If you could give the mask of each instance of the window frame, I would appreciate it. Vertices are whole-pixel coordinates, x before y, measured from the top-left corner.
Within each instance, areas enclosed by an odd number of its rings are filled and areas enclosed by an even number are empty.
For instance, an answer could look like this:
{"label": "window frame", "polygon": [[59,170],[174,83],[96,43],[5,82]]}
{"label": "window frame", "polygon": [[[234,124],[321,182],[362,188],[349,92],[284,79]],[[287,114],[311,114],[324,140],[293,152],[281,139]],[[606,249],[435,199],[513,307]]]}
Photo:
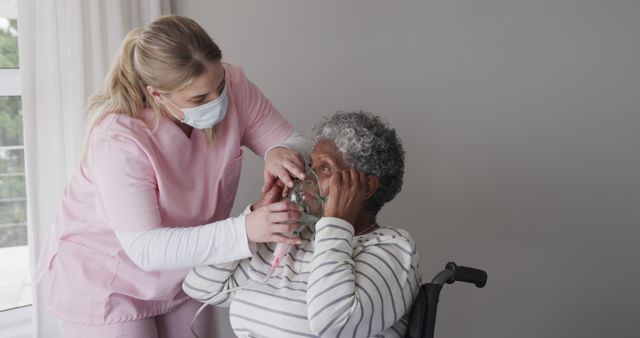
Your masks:
{"label": "window frame", "polygon": [[[34,298],[32,298],[32,304],[17,307],[0,311],[0,332],[9,336],[16,337],[32,337],[35,331],[32,323],[33,317],[33,302]],[[22,96],[22,85],[20,68],[0,68],[0,96]],[[17,10],[17,1],[11,2],[0,2],[0,16],[13,19],[18,19]],[[4,147],[0,146],[0,149],[21,147],[24,151],[24,142],[22,146],[10,146]]]}
{"label": "window frame", "polygon": [[2,332],[3,336],[14,337],[32,337],[34,332],[32,324],[33,313],[32,315],[33,308],[32,304],[6,310],[0,312],[0,332]]}
{"label": "window frame", "polygon": [[21,74],[19,68],[14,69],[8,68],[0,68],[0,96],[22,96],[21,85]]}

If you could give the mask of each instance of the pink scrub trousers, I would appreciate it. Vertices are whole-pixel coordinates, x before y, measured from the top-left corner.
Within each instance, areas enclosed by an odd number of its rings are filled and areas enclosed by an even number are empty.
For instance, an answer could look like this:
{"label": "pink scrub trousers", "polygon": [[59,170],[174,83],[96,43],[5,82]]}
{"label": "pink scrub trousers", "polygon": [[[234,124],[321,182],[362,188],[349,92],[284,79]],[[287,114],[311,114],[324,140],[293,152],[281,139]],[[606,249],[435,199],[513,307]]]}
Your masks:
{"label": "pink scrub trousers", "polygon": [[[193,336],[190,330],[190,324],[196,312],[203,303],[189,299],[172,311],[165,314],[154,317],[103,325],[98,325],[78,324],[60,320],[62,334],[64,338],[184,338]],[[194,325],[194,329],[200,338],[212,337],[211,326],[212,308],[209,306],[199,314],[198,318]]]}

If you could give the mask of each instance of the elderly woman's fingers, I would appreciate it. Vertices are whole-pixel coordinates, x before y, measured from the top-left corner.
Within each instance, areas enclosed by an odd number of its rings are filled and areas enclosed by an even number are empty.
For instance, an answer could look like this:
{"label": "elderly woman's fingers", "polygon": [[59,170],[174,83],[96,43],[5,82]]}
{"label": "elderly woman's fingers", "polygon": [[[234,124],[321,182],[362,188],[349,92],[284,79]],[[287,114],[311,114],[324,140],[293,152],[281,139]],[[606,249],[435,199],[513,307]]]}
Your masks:
{"label": "elderly woman's fingers", "polygon": [[368,175],[364,173],[360,173],[359,177],[360,179],[360,183],[365,190],[368,184]]}
{"label": "elderly woman's fingers", "polygon": [[343,183],[343,179],[342,175],[340,171],[336,171],[331,177],[329,194],[332,195],[339,195],[337,192],[342,185]]}
{"label": "elderly woman's fingers", "polygon": [[351,169],[350,169],[348,173],[350,177],[350,181],[352,186],[354,189],[358,189],[361,185],[361,182],[360,177],[362,176],[360,172],[357,170],[353,168]]}
{"label": "elderly woman's fingers", "polygon": [[351,176],[349,171],[343,170],[344,171],[340,171],[340,173],[343,184],[344,185],[348,187],[350,186],[351,182]]}
{"label": "elderly woman's fingers", "polygon": [[351,169],[350,173],[351,175],[352,182],[352,186],[358,191],[363,194],[366,194],[367,186],[367,179],[368,175],[363,172],[359,171],[355,169]]}

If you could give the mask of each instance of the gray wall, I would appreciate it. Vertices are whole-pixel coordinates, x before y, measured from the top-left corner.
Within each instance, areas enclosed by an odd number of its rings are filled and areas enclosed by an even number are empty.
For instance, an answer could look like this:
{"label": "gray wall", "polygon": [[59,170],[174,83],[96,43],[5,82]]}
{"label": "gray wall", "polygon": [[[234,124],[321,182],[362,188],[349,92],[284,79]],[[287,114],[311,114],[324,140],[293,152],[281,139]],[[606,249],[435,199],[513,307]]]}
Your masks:
{"label": "gray wall", "polygon": [[[189,16],[199,21],[222,47],[227,61],[243,66],[249,76],[296,127],[306,133],[322,115],[338,110],[363,109],[382,114],[402,136],[407,152],[407,170],[404,191],[381,212],[380,223],[406,228],[418,240],[424,279],[429,279],[449,260],[486,269],[490,280],[485,290],[457,284],[444,288],[437,325],[438,337],[638,337],[640,267],[640,14],[640,0],[562,0],[304,1],[173,0],[174,13]],[[253,155],[247,156],[235,211],[256,198],[261,182],[261,161]]]}

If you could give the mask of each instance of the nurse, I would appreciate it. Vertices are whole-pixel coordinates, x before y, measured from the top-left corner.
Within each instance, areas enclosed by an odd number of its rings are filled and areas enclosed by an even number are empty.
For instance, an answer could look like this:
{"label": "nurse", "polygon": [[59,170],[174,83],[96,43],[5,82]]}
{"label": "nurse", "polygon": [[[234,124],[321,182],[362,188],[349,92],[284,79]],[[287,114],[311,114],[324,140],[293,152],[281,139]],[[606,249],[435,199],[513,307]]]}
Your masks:
{"label": "nurse", "polygon": [[[229,217],[239,180],[244,146],[265,159],[263,192],[275,184],[291,186],[294,178],[303,178],[304,157],[310,146],[279,113],[238,67],[223,62],[221,50],[194,20],[177,16],[164,16],[143,29],[135,29],[126,36],[120,54],[101,91],[91,97],[88,108],[90,116],[84,147],[84,161],[64,190],[54,224],[39,263],[38,280],[47,272],[52,276],[48,310],[61,320],[61,328],[65,338],[164,337],[188,337],[190,322],[199,305],[181,290],[182,281],[191,267],[223,263],[250,257],[254,243],[265,242],[299,243],[280,234],[297,229],[300,214],[295,206],[283,201],[256,208],[250,206],[238,216]],[[195,325],[200,336],[207,336],[207,321]]]}

